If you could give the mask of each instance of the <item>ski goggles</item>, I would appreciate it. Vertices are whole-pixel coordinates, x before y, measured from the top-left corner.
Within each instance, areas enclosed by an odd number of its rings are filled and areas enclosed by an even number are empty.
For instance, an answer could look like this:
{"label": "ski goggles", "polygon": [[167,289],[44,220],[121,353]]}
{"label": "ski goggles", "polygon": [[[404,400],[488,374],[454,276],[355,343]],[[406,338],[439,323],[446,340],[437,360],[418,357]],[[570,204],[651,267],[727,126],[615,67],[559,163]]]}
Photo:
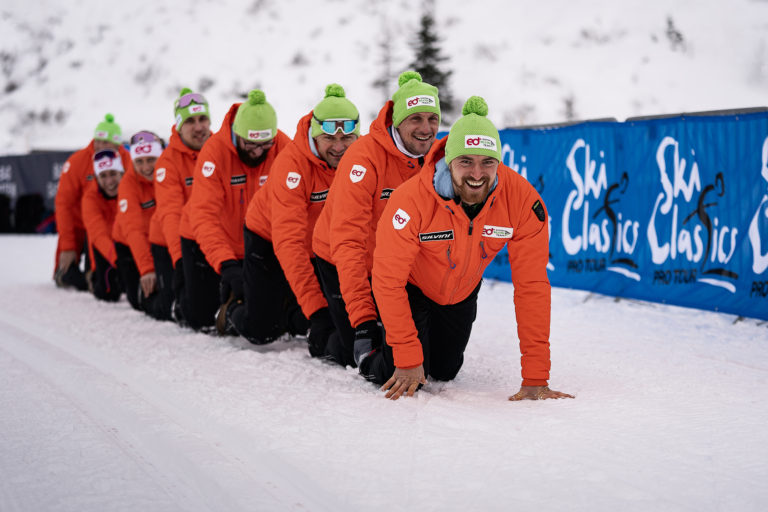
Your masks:
{"label": "ski goggles", "polygon": [[350,120],[352,119],[332,119],[323,121],[319,119],[313,114],[313,118],[317,122],[324,133],[331,135],[335,135],[340,129],[343,134],[350,134],[354,132],[360,119]]}
{"label": "ski goggles", "polygon": [[146,143],[150,143],[156,141],[162,143],[159,137],[155,134],[151,132],[147,131],[140,131],[131,136],[130,141],[131,145],[137,144],[142,142]]}
{"label": "ski goggles", "polygon": [[176,108],[184,108],[188,106],[193,102],[199,104],[208,104],[207,100],[202,94],[196,93],[187,93],[179,98],[177,103]]}

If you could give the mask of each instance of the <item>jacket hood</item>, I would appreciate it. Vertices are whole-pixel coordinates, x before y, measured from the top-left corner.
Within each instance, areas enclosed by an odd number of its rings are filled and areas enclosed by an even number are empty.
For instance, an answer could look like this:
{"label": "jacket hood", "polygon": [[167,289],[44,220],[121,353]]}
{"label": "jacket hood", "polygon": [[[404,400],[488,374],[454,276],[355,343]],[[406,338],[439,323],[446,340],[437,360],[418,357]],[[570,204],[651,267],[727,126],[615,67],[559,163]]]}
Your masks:
{"label": "jacket hood", "polygon": [[209,140],[215,140],[219,144],[226,148],[237,156],[237,149],[234,142],[232,127],[236,113],[241,103],[235,103],[230,108],[225,117],[219,130],[211,136]]}
{"label": "jacket hood", "polygon": [[394,103],[390,100],[385,103],[377,117],[370,125],[369,133],[379,145],[389,153],[401,159],[411,160],[411,158],[404,154],[397,148],[389,130],[393,123],[392,118]]}
{"label": "jacket hood", "polygon": [[187,154],[195,159],[199,151],[188,147],[182,140],[180,135],[176,129],[175,124],[171,128],[171,135],[170,140],[167,147],[179,152]]}

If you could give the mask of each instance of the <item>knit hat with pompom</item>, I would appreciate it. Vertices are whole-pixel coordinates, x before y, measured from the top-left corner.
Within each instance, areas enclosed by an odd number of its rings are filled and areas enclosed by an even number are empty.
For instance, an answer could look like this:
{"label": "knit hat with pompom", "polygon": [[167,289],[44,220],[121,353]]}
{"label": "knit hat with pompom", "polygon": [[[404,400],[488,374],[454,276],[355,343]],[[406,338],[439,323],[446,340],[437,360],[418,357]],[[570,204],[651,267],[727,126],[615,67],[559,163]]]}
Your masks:
{"label": "knit hat with pompom", "polygon": [[264,142],[273,139],[277,132],[277,120],[276,113],[272,106],[266,101],[266,97],[264,92],[255,88],[249,92],[247,100],[240,105],[235,116],[233,127],[233,131],[238,135],[247,141],[254,142]]}
{"label": "knit hat with pompom", "polygon": [[104,120],[97,125],[94,131],[94,140],[100,140],[110,142],[116,144],[121,144],[121,137],[122,133],[121,128],[118,124],[114,122],[114,116],[110,113],[106,113]]}
{"label": "knit hat with pompom", "polygon": [[405,71],[400,75],[398,80],[399,88],[392,96],[392,100],[394,104],[392,118],[394,127],[398,127],[404,119],[414,113],[421,112],[428,112],[437,114],[439,118],[441,114],[437,88],[422,81],[422,77],[418,72],[412,71]]}
{"label": "knit hat with pompom", "polygon": [[311,137],[316,137],[324,133],[320,124],[323,121],[344,121],[348,120],[357,121],[353,134],[360,135],[359,111],[351,101],[346,98],[345,90],[341,85],[333,83],[326,86],[324,99],[317,104],[313,110],[313,117],[311,121]]}
{"label": "knit hat with pompom", "polygon": [[447,164],[458,156],[468,154],[490,156],[501,162],[501,145],[498,132],[492,122],[487,118],[488,106],[484,99],[478,96],[472,96],[467,100],[462,109],[462,116],[451,127],[445,147],[445,159]]}

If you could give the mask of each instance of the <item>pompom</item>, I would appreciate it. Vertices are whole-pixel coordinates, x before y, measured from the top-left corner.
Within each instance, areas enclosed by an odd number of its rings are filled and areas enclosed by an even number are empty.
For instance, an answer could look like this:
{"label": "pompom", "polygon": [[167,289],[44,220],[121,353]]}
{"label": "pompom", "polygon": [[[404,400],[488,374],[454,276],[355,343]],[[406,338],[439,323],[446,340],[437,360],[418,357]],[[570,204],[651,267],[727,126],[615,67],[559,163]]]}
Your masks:
{"label": "pompom", "polygon": [[194,91],[186,87],[183,88],[182,88],[179,94],[179,97],[181,97]]}
{"label": "pompom", "polygon": [[264,92],[258,89],[254,89],[249,92],[248,97],[248,104],[252,105],[265,104],[266,102],[266,97]]}
{"label": "pompom", "polygon": [[465,103],[462,109],[462,115],[475,114],[485,117],[488,113],[488,105],[482,97],[476,96],[471,96]]}
{"label": "pompom", "polygon": [[345,91],[341,85],[333,83],[328,85],[325,90],[325,98],[332,97],[336,97],[345,98]]}
{"label": "pompom", "polygon": [[422,77],[419,72],[413,71],[406,71],[401,73],[399,77],[398,82],[399,87],[401,87],[410,80],[415,79],[420,82],[422,82]]}
{"label": "pompom", "polygon": [[114,122],[114,118],[113,114],[109,113],[108,112],[105,116],[105,118],[106,122],[110,123]]}

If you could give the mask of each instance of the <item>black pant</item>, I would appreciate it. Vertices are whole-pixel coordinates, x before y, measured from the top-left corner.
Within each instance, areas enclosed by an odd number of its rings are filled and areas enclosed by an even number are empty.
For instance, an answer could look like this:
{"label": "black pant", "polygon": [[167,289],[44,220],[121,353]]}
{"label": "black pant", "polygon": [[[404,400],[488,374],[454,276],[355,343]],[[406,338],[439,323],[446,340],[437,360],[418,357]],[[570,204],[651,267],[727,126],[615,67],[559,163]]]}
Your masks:
{"label": "black pant", "polygon": [[355,366],[353,355],[353,349],[355,334],[355,329],[351,325],[340,289],[338,273],[336,267],[331,263],[321,258],[316,256],[316,267],[324,295],[329,306],[329,310],[338,335],[330,337],[326,346],[325,357],[344,366]]}
{"label": "black pant", "polygon": [[244,305],[235,308],[230,318],[237,332],[254,344],[270,343],[286,332],[293,334],[306,334],[309,325],[286,278],[274,251],[273,244],[245,227],[244,232],[245,258],[243,265],[244,297]]}
{"label": "black pant", "polygon": [[139,288],[140,274],[130,249],[130,247],[118,242],[114,242],[117,256],[117,267],[128,301],[133,308],[140,311],[142,310],[139,300]]}
{"label": "black pant", "polygon": [[185,299],[182,303],[182,310],[184,318],[190,327],[196,330],[215,325],[215,315],[220,306],[219,297],[220,276],[207,261],[197,242],[192,240],[181,237],[182,260],[184,269],[184,278],[185,284],[184,289]]}
{"label": "black pant", "polygon": [[75,260],[69,267],[66,272],[62,273],[57,281],[57,285],[64,286],[70,286],[82,291],[88,291],[88,286],[86,280],[85,273],[80,267],[80,263],[83,253],[85,256],[85,261],[84,268],[87,270],[91,268],[90,253],[88,249],[87,236],[85,236],[80,251],[76,251],[77,255]]}
{"label": "black pant", "polygon": [[117,269],[94,247],[93,251],[95,267],[91,276],[91,282],[94,296],[98,299],[106,301],[114,302],[118,301],[122,292],[122,286]]}
{"label": "black pant", "polygon": [[150,245],[156,276],[157,288],[149,297],[142,297],[142,306],[145,312],[153,318],[160,320],[171,320],[171,308],[174,300],[173,279],[174,270],[170,255],[167,247],[154,244]]}
{"label": "black pant", "polygon": [[[477,297],[481,285],[479,284],[467,298],[455,305],[440,305],[425,296],[418,287],[408,283],[406,288],[413,318],[422,347],[424,359],[423,364],[425,375],[437,380],[449,381],[455,378],[463,363],[465,350],[477,312]],[[395,371],[392,349],[386,342],[382,348],[363,361],[361,372],[368,379],[380,385],[385,383]]]}

